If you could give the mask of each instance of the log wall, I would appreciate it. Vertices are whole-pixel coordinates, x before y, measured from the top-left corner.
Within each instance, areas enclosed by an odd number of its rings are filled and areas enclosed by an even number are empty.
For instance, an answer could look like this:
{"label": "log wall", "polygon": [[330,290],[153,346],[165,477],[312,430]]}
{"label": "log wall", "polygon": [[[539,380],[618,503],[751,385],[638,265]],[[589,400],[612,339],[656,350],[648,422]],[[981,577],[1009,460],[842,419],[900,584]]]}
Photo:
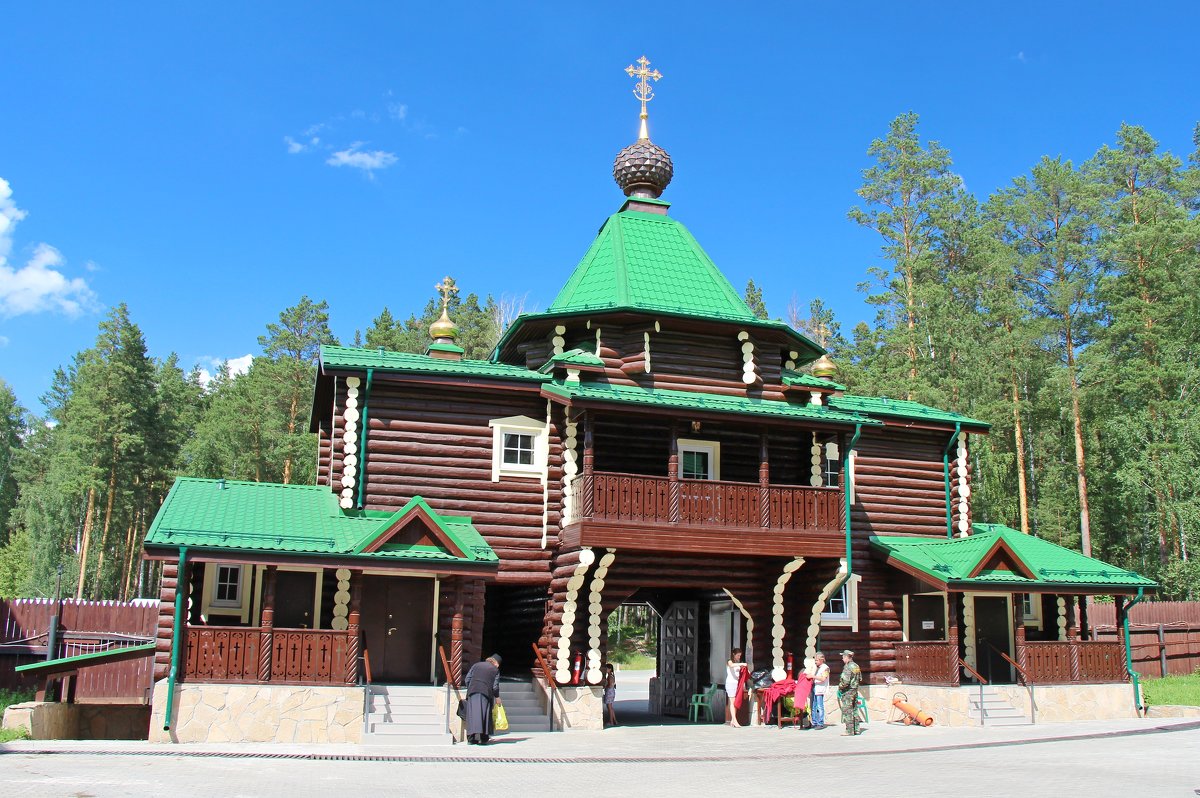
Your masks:
{"label": "log wall", "polygon": [[[561,499],[561,444],[558,428],[561,412],[551,427],[549,445],[549,509],[547,550],[541,547],[546,488],[537,477],[502,477],[497,483],[491,480],[493,435],[489,420],[521,415],[542,421],[546,416],[546,401],[520,392],[474,391],[408,383],[391,383],[377,377],[372,387],[367,410],[367,453],[364,464],[360,454],[356,478],[365,479],[364,504],[369,510],[396,511],[418,494],[440,513],[471,516],[474,525],[501,558],[497,581],[504,583],[547,582],[551,547],[557,542],[558,509]],[[343,487],[345,387],[341,379],[335,397],[332,443],[322,467],[330,472],[332,489],[339,493]]]}
{"label": "log wall", "polygon": [[[916,534],[946,537],[946,500],[942,455],[952,432],[913,430],[890,426],[864,430],[856,448],[854,471],[855,500],[851,514],[855,534]],[[954,453],[952,448],[951,463],[953,485]],[[952,491],[952,504],[957,495]]]}

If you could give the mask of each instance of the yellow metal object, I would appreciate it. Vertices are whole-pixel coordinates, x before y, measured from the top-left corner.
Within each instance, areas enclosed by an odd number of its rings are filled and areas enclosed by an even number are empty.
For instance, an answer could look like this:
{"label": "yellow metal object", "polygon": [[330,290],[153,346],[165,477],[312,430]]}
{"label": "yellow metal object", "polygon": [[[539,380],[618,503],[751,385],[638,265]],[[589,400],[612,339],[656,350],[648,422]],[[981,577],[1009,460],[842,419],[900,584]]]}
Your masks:
{"label": "yellow metal object", "polygon": [[629,76],[639,78],[633,90],[634,95],[641,103],[639,139],[649,140],[647,121],[648,117],[647,108],[647,103],[654,98],[654,93],[649,82],[649,78],[657,82],[663,75],[657,70],[648,69],[650,62],[644,55],[635,61],[639,66],[635,68],[631,63],[625,70]]}

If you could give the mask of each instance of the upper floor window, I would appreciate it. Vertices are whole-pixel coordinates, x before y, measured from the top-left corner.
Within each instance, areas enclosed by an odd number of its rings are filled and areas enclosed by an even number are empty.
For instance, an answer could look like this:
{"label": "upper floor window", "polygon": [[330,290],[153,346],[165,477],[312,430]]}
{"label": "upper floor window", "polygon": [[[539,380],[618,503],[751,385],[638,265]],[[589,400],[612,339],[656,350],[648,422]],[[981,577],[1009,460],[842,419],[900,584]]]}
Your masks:
{"label": "upper floor window", "polygon": [[679,459],[679,477],[683,479],[714,480],[720,480],[720,443],[715,441],[705,441],[685,439],[679,439],[677,443]]}
{"label": "upper floor window", "polygon": [[516,416],[491,420],[489,424],[493,431],[492,481],[498,481],[501,476],[530,477],[546,478],[547,454],[546,423],[524,416]]}

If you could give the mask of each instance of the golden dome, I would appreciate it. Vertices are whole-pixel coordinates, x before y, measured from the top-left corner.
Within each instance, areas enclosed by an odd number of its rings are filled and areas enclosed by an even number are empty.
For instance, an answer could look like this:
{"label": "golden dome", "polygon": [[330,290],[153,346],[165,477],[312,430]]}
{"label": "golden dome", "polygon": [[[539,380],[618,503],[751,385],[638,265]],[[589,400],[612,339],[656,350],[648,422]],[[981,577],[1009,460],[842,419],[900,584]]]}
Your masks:
{"label": "golden dome", "polygon": [[812,370],[812,374],[817,377],[823,379],[831,379],[837,369],[836,366],[827,354],[823,354],[813,365]]}
{"label": "golden dome", "polygon": [[442,312],[441,317],[430,326],[430,335],[436,341],[441,341],[445,339],[452,341],[457,337],[458,331],[458,327],[448,316],[447,308],[444,306]]}

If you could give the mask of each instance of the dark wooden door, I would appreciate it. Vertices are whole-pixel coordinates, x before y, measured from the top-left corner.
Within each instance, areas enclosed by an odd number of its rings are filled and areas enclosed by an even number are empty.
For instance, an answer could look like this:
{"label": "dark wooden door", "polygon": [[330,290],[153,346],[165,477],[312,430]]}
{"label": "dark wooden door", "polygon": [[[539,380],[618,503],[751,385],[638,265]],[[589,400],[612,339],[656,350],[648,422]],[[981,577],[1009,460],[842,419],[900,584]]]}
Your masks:
{"label": "dark wooden door", "polygon": [[674,602],[668,609],[662,619],[659,647],[660,653],[659,679],[662,715],[687,716],[691,696],[698,691],[697,663],[699,602]]}
{"label": "dark wooden door", "polygon": [[275,609],[274,626],[278,628],[307,629],[314,628],[313,616],[317,573],[309,572],[302,572],[278,570],[276,574]]}
{"label": "dark wooden door", "polygon": [[908,627],[909,639],[913,641],[934,641],[946,639],[945,617],[945,597],[940,595],[910,595],[909,600],[909,623]]}
{"label": "dark wooden door", "polygon": [[425,578],[366,576],[364,583],[362,630],[370,661],[373,681],[383,683],[430,683],[433,646],[434,580]]}
{"label": "dark wooden door", "polygon": [[1010,683],[1014,682],[1011,667],[999,652],[1012,656],[1012,652],[1009,645],[1011,618],[1008,600],[1003,597],[975,596],[974,606],[976,641],[976,653],[979,672],[991,683]]}

